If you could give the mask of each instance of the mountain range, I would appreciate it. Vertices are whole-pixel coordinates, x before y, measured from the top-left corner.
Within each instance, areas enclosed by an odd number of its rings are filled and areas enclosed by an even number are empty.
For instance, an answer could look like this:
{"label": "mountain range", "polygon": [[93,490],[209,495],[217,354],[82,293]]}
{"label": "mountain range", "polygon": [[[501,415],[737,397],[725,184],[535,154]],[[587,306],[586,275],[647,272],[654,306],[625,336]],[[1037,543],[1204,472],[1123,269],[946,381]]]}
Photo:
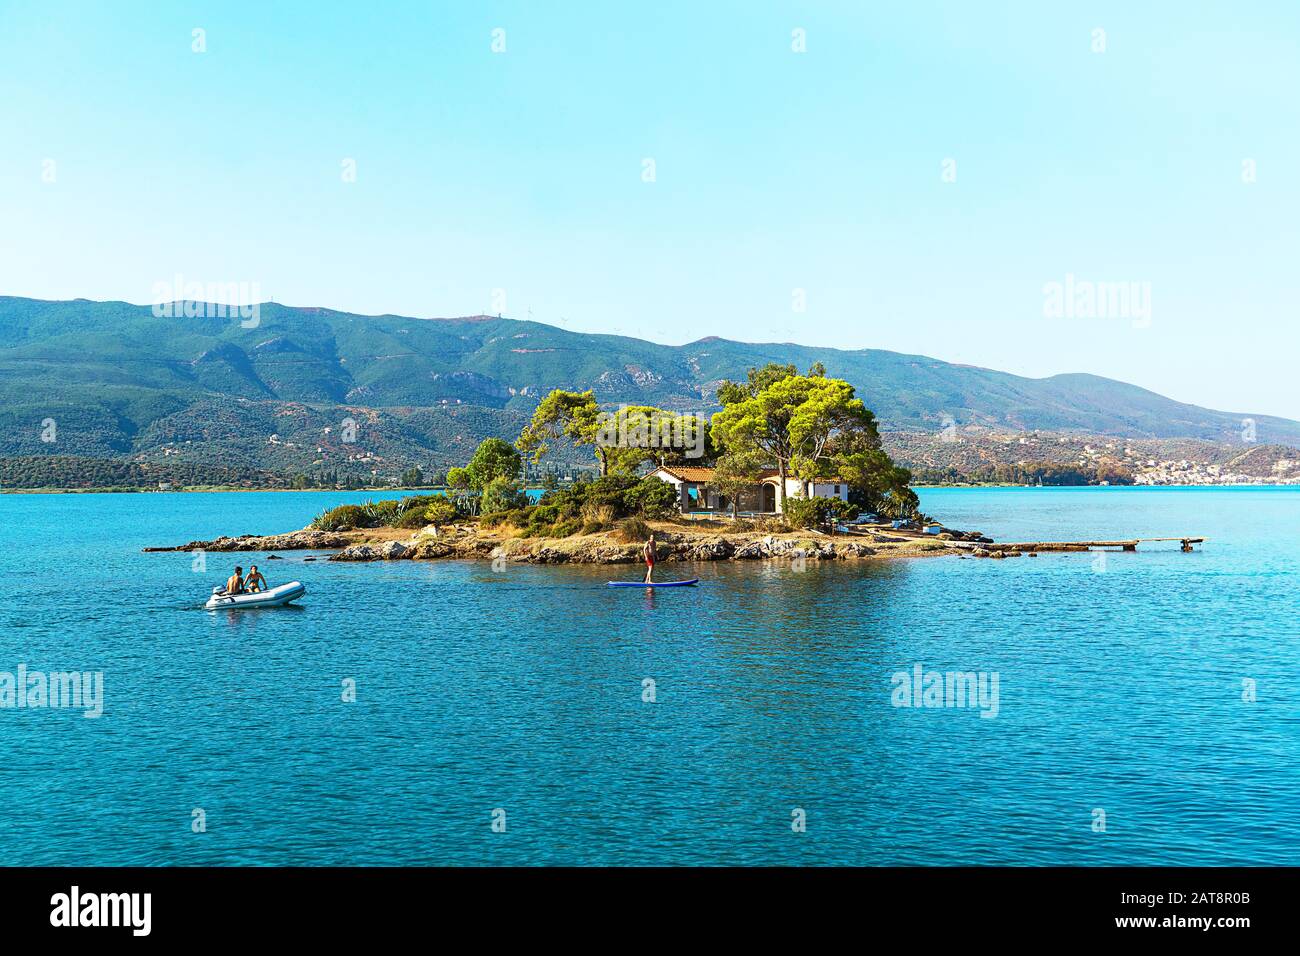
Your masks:
{"label": "mountain range", "polygon": [[[492,435],[514,438],[539,399],[553,388],[594,391],[602,403],[648,404],[680,411],[710,411],[717,383],[763,363],[824,364],[828,374],[849,380],[886,430],[940,434],[946,427],[1240,443],[1243,427],[1254,427],[1261,441],[1300,446],[1300,422],[1265,415],[1213,410],[1178,402],[1130,384],[1080,372],[1037,379],[915,355],[870,349],[849,351],[787,343],[752,344],[711,337],[676,347],[622,336],[580,333],[536,322],[489,316],[429,319],[261,304],[255,328],[201,305],[199,318],[159,317],[150,306],[82,300],[57,301],[0,296],[0,456],[181,457],[189,460],[281,470],[340,465],[384,472],[413,463],[437,467],[464,462],[481,438]],[[356,442],[344,441],[342,422],[356,421]]]}

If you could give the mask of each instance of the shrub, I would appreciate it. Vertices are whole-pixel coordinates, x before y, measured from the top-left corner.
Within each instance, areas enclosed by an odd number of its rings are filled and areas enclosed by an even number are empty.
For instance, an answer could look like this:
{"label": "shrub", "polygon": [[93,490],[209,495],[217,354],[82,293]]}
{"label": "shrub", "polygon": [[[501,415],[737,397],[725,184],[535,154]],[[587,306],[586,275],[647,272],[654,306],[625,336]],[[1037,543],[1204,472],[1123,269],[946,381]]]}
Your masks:
{"label": "shrub", "polygon": [[633,510],[629,505],[626,498],[627,493],[639,483],[637,478],[624,475],[606,475],[592,482],[584,488],[586,501],[598,505],[609,505],[621,514],[628,514]]}
{"label": "shrub", "polygon": [[623,497],[627,510],[636,512],[649,518],[668,518],[677,512],[679,499],[677,490],[671,485],[656,477],[646,477],[625,492]]}
{"label": "shrub", "polygon": [[457,517],[457,511],[453,503],[443,495],[408,498],[399,503],[397,520],[387,522],[392,526],[403,529],[418,529],[430,524],[447,524]]}
{"label": "shrub", "polygon": [[592,502],[585,502],[578,512],[587,524],[595,526],[594,530],[601,530],[612,525],[617,516],[616,509],[611,505]]}
{"label": "shrub", "polygon": [[615,536],[620,540],[626,543],[644,542],[649,537],[651,530],[644,520],[638,517],[632,517],[620,521],[615,529]]}
{"label": "shrub", "polygon": [[818,506],[818,501],[823,499],[811,499],[789,496],[784,501],[783,514],[786,521],[792,528],[803,529],[818,527],[823,522],[823,516]]}
{"label": "shrub", "polygon": [[480,513],[487,513],[505,511],[523,507],[527,505],[527,496],[517,486],[512,479],[505,477],[499,477],[489,481],[483,489],[480,504]]}
{"label": "shrub", "polygon": [[311,527],[316,530],[329,531],[339,531],[357,528],[370,527],[364,508],[358,505],[341,505],[323,512],[313,520]]}
{"label": "shrub", "polygon": [[437,495],[425,508],[425,521],[436,526],[450,524],[458,517],[459,513],[454,503],[448,497]]}
{"label": "shrub", "polygon": [[364,527],[376,527],[396,524],[405,510],[398,500],[386,500],[379,502],[367,502],[361,507],[365,522]]}
{"label": "shrub", "polygon": [[426,510],[424,506],[409,507],[398,521],[396,527],[403,529],[414,529],[421,528],[429,523],[424,516]]}
{"label": "shrub", "polygon": [[550,529],[549,536],[554,537],[567,537],[576,533],[581,529],[582,523],[579,519],[573,518],[569,518],[556,523]]}
{"label": "shrub", "polygon": [[529,509],[518,508],[481,515],[479,519],[480,526],[488,528],[507,526],[525,527],[528,523]]}
{"label": "shrub", "polygon": [[850,519],[858,513],[857,506],[836,498],[814,498],[788,497],[785,502],[783,515],[788,526],[795,529],[833,529],[838,522]]}

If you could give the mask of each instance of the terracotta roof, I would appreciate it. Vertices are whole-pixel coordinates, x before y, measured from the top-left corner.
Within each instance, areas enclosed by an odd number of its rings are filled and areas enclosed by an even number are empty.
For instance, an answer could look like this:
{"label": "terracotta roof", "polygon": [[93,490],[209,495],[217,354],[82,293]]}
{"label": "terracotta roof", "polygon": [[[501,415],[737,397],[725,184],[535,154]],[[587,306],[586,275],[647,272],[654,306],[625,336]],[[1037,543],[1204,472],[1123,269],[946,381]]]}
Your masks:
{"label": "terracotta roof", "polygon": [[709,467],[697,466],[663,465],[657,469],[668,473],[682,481],[695,482],[707,482],[713,479],[715,469]]}

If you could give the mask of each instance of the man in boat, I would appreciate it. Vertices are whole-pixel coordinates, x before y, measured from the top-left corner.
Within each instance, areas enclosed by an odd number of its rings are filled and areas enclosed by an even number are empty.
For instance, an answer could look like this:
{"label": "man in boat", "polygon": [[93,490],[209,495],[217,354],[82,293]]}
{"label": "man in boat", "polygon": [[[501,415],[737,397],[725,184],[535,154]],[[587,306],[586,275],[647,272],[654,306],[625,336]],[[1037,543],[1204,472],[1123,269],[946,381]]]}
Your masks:
{"label": "man in boat", "polygon": [[244,582],[245,587],[250,593],[262,591],[266,590],[267,583],[263,575],[261,574],[256,565],[251,565],[249,574]]}
{"label": "man in boat", "polygon": [[227,581],[225,587],[226,594],[233,595],[243,593],[244,589],[244,580],[242,574],[242,567],[236,566],[234,574]]}
{"label": "man in boat", "polygon": [[652,583],[652,577],[656,555],[656,546],[653,530],[643,548],[643,556],[647,565],[647,569],[644,583],[648,584]]}

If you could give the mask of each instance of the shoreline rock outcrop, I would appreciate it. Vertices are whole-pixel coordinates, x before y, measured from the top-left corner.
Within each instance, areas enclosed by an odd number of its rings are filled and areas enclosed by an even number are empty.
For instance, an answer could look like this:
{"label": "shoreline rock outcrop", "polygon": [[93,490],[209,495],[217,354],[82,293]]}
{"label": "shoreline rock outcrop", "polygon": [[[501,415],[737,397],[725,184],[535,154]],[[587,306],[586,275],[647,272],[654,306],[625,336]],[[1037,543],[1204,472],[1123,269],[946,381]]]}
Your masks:
{"label": "shoreline rock outcrop", "polygon": [[[457,526],[438,529],[427,528],[415,533],[388,528],[331,532],[308,530],[268,536],[244,535],[194,541],[179,546],[144,549],[148,551],[182,551],[241,552],[306,550],[333,551],[327,560],[345,562],[457,559],[495,560],[540,564],[580,563],[613,565],[641,562],[641,543],[624,543],[610,531],[562,538],[531,538],[511,536],[501,530]],[[888,540],[853,534],[830,536],[807,532],[722,532],[713,528],[699,530],[666,523],[657,528],[659,562],[786,560],[846,560],[885,557],[906,557],[954,553],[951,544],[930,536],[891,536]]]}
{"label": "shoreline rock outcrop", "polygon": [[212,552],[268,551],[296,550],[328,550],[336,548],[345,548],[352,543],[350,538],[343,533],[321,531],[313,529],[303,529],[298,531],[275,535],[263,536],[250,535],[222,536],[208,541],[196,540],[183,545],[166,547],[145,547],[143,552],[207,551]]}

